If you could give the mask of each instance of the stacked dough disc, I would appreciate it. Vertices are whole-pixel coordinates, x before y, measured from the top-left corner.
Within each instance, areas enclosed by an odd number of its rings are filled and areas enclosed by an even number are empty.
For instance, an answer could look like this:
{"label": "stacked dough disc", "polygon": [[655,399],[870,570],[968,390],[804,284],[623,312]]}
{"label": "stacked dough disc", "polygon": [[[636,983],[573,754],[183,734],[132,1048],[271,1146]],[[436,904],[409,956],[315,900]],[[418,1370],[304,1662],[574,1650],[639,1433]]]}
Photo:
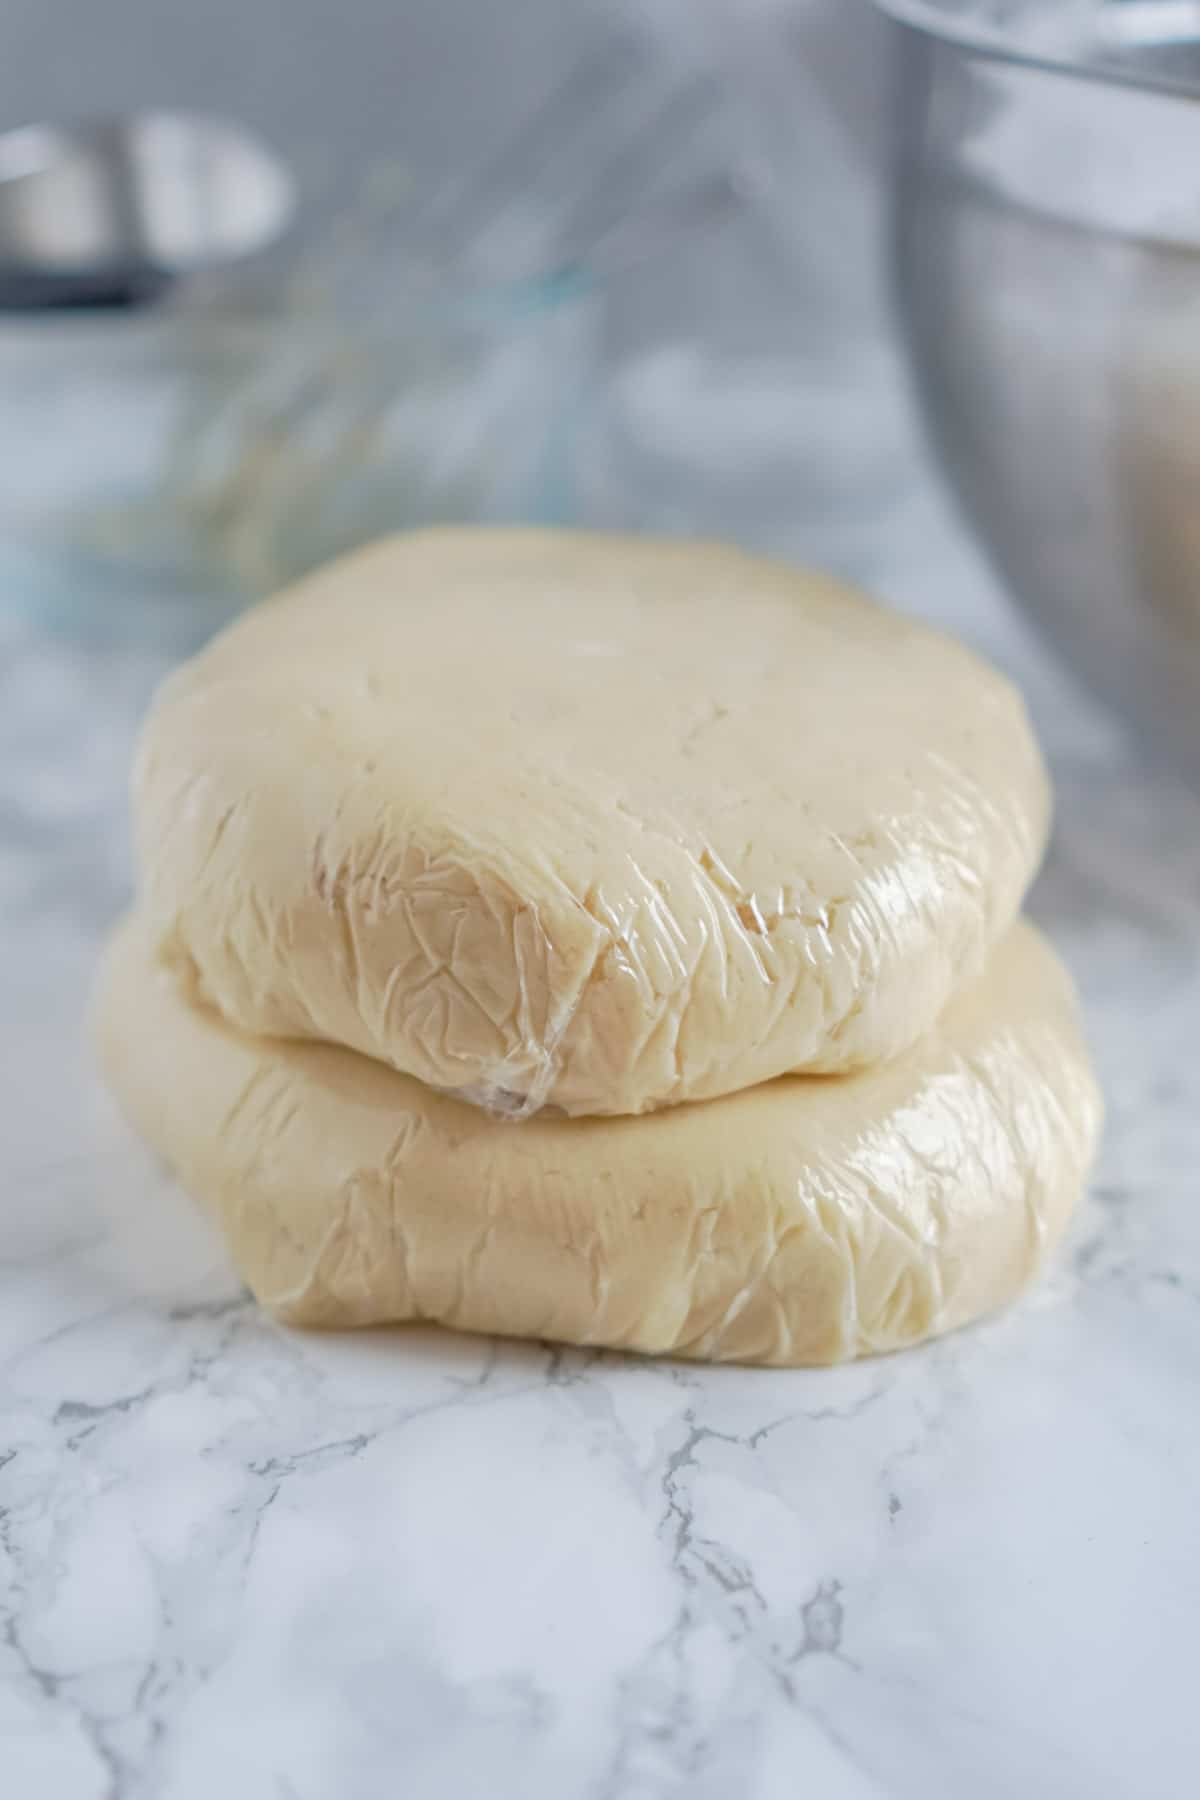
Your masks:
{"label": "stacked dough disc", "polygon": [[409,1319],[640,1350],[773,1363],[823,1362],[906,1344],[978,1316],[1021,1288],[1062,1229],[1094,1148],[1099,1109],[1064,972],[1018,911],[1044,845],[1049,803],[1043,768],[1017,695],[963,648],[822,579],[709,545],[481,529],[393,538],[332,565],[244,618],[169,681],[145,726],[135,779],[140,903],[107,954],[96,1010],[101,1053],[114,1087],[141,1130],[220,1219],[244,1276],[263,1303],[296,1324],[345,1325]]}

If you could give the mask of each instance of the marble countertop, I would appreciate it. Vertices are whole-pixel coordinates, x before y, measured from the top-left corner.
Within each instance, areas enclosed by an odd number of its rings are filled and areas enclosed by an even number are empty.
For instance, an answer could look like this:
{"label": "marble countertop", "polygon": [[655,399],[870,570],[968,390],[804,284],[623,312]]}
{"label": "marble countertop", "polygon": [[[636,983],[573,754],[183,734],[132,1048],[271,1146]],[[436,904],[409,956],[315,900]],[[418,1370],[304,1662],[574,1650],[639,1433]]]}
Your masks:
{"label": "marble countertop", "polygon": [[[1192,1793],[1200,1736],[1194,1693],[1200,1578],[1200,1446],[1194,1426],[1200,1365],[1200,804],[1148,769],[1029,642],[944,512],[904,425],[887,442],[883,483],[844,512],[841,563],[900,604],[958,626],[1014,671],[1029,693],[1059,784],[1059,828],[1033,907],[1079,977],[1111,1115],[1094,1191],[1046,1281],[1015,1311],[923,1351],[823,1373],[710,1370],[411,1330],[346,1337],[297,1336],[259,1317],[203,1225],[115,1120],[93,1077],[79,1024],[99,941],[129,891],[123,784],[136,717],[180,638],[99,602],[65,617],[40,601],[33,577],[4,577],[0,632],[0,1788],[8,1800],[468,1800],[766,1800],[936,1797],[1167,1800]],[[838,443],[880,447],[879,407],[857,405]],[[799,553],[829,545],[781,525],[772,540]]]}

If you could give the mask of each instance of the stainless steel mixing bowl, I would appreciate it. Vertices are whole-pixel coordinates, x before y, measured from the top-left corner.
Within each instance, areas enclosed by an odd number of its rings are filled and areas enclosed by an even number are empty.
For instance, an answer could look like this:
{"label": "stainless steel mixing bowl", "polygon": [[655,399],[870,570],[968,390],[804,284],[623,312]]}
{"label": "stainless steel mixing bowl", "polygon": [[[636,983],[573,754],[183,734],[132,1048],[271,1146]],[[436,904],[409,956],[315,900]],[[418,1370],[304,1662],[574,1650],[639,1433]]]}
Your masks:
{"label": "stainless steel mixing bowl", "polygon": [[[897,24],[898,142],[893,160],[893,250],[899,307],[921,398],[945,471],[1005,580],[1083,677],[1200,783],[1200,8],[1151,0],[1112,0],[1106,7],[1004,5],[1002,0],[880,0]],[[1021,27],[1039,21],[1043,31],[1022,40]]]}

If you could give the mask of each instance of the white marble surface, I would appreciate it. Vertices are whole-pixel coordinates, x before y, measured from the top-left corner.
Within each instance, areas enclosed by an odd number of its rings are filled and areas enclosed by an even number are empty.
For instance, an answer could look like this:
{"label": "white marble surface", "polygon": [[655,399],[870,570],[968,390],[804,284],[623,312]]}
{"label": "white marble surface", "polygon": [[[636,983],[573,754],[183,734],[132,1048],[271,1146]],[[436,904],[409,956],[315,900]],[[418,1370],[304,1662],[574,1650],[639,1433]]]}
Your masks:
{"label": "white marble surface", "polygon": [[[808,438],[788,414],[795,504],[747,521],[745,534],[824,557],[981,642],[1024,681],[1056,767],[1061,822],[1034,908],[1080,977],[1111,1116],[1094,1192],[1046,1282],[1016,1311],[928,1350],[826,1373],[712,1371],[410,1331],[331,1339],[287,1334],[256,1315],[205,1229],[114,1119],[91,1074],[79,1020],[99,940],[128,894],[123,782],[135,721],[156,676],[198,620],[130,611],[114,592],[65,613],[29,564],[0,571],[0,1786],[4,1800],[561,1800],[960,1800],[1180,1800],[1194,1792],[1200,1728],[1194,1696],[1200,1587],[1200,1058],[1200,804],[1148,769],[1062,681],[1015,623],[935,499],[878,351],[838,383],[826,363]],[[737,529],[739,501],[718,472],[666,481],[672,443],[704,435],[702,408],[646,455],[660,485],[606,495],[608,514]],[[652,391],[659,427],[670,407],[668,366]],[[741,376],[709,393],[718,418]]]}

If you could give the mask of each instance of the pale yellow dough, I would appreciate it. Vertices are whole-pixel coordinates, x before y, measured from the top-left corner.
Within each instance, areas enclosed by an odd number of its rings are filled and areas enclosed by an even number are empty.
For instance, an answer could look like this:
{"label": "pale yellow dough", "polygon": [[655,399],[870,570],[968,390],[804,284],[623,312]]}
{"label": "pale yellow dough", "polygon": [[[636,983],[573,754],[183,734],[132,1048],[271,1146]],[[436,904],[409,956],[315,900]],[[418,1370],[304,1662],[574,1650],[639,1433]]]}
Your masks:
{"label": "pale yellow dough", "polygon": [[721,1101],[631,1119],[571,1121],[545,1113],[518,1124],[493,1118],[343,1048],[248,1038],[185,1001],[137,925],[126,925],[111,946],[102,972],[95,1019],[103,1067],[130,1117],[221,1223],[240,1271],[261,1302],[289,1322],[327,1327],[422,1319],[470,1330],[709,1358],[781,1364],[820,1363],[899,1347],[973,1320],[1017,1293],[1058,1237],[1084,1180],[1100,1113],[1066,974],[1033,930],[1020,924],[995,954],[985,978],[959,995],[922,1043],[889,1066],[838,1078],[787,1078]]}
{"label": "pale yellow dough", "polygon": [[340,1042],[486,1107],[521,1113],[551,1101],[571,1114],[629,1113],[733,1092],[792,1070],[839,1071],[896,1055],[916,1040],[1010,926],[1041,855],[1048,822],[1048,784],[1020,701],[1007,683],[958,644],[886,612],[831,581],[714,545],[527,531],[451,530],[395,538],[339,561],[242,619],[167,684],[144,731],[134,787],[143,910],[157,948],[191,993],[248,1030]]}

